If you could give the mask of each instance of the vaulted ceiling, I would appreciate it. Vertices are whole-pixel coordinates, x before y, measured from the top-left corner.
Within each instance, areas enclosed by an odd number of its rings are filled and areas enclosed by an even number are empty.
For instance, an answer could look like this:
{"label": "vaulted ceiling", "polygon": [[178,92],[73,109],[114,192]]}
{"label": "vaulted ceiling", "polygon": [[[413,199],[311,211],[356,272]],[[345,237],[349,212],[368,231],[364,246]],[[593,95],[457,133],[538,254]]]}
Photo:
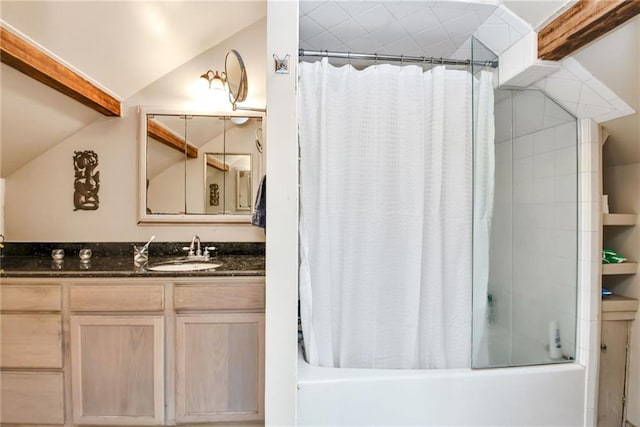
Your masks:
{"label": "vaulted ceiling", "polygon": [[[123,101],[208,49],[266,16],[266,1],[136,1],[1,1],[0,16],[3,26],[30,41],[108,93]],[[49,148],[101,117],[101,115],[3,64],[0,70],[1,110],[1,154],[0,176],[5,177]]]}
{"label": "vaulted ceiling", "polygon": [[[231,0],[219,1],[13,1],[1,0],[0,16],[3,26],[27,38],[107,92],[124,101],[203,52],[266,16],[266,0],[244,1]],[[446,55],[466,37],[498,6],[505,6],[518,15],[510,28],[531,27],[538,30],[553,15],[572,4],[575,0],[388,1],[384,6],[377,2],[351,1],[333,1],[324,7],[315,0],[302,0],[300,4],[301,16],[301,46],[315,48],[313,41],[337,39],[336,49],[358,50],[358,42],[374,41],[392,53],[408,53],[392,45],[431,46],[430,52],[416,51],[417,55]],[[0,144],[1,153],[0,176],[5,177],[24,164],[92,122],[102,118],[99,114],[45,86],[2,64],[0,70],[1,109]],[[615,76],[589,68],[588,61],[584,64],[606,84],[612,79],[612,89],[621,84]],[[430,4],[430,10],[419,12],[430,14],[418,19],[415,8],[423,3]],[[354,25],[331,25],[328,20],[339,18]],[[356,31],[360,28],[370,29],[380,26],[380,31]],[[630,49],[638,49],[639,42],[636,37],[635,45],[631,44]],[[425,22],[431,22],[429,30]]]}

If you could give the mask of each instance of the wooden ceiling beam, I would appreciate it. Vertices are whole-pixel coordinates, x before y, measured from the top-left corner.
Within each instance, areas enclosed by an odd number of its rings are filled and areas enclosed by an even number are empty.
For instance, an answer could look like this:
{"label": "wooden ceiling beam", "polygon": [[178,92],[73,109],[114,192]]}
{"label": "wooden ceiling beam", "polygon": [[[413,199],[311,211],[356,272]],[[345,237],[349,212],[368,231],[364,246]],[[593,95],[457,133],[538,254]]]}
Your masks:
{"label": "wooden ceiling beam", "polygon": [[225,172],[229,171],[230,167],[227,163],[223,162],[218,159],[213,157],[207,156],[207,164],[211,166],[224,172]]}
{"label": "wooden ceiling beam", "polygon": [[121,105],[120,101],[89,82],[78,74],[24,40],[0,26],[0,61],[4,63],[85,105],[107,116],[121,116]]}
{"label": "wooden ceiling beam", "polygon": [[147,119],[147,135],[160,142],[183,153],[186,153],[187,157],[192,158],[198,158],[198,148],[188,143],[182,138],[176,135],[167,128],[155,120]]}
{"label": "wooden ceiling beam", "polygon": [[640,13],[640,0],[577,0],[579,1],[543,28],[538,34],[538,58],[545,60],[560,60],[600,37]]}

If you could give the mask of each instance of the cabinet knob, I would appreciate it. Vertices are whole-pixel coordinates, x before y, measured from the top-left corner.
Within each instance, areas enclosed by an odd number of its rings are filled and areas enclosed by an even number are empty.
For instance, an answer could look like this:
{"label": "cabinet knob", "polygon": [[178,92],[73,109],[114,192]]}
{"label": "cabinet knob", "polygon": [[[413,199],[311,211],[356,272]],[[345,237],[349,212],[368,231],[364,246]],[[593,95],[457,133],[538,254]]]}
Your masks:
{"label": "cabinet knob", "polygon": [[601,344],[601,346],[600,347],[602,351],[608,350],[607,349],[607,345],[605,344]]}

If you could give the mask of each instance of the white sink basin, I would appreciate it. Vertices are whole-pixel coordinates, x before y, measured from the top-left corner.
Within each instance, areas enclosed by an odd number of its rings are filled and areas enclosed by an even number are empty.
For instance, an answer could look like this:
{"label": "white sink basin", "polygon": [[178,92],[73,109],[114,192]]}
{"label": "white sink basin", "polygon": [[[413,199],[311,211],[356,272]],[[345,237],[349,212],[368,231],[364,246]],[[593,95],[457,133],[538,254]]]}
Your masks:
{"label": "white sink basin", "polygon": [[149,267],[148,266],[148,270],[154,271],[169,272],[175,272],[198,271],[207,270],[216,268],[222,265],[218,264],[203,262],[194,262],[190,263],[163,264]]}

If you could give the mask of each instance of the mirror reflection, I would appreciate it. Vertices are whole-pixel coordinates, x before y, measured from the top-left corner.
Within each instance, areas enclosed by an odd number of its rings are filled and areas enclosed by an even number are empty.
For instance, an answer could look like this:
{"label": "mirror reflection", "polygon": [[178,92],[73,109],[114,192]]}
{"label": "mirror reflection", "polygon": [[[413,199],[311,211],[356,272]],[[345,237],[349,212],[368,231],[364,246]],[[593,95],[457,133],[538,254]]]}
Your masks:
{"label": "mirror reflection", "polygon": [[206,197],[208,201],[206,208],[207,213],[216,214],[245,214],[252,211],[252,179],[251,156],[246,154],[206,153],[205,159],[206,181]]}
{"label": "mirror reflection", "polygon": [[143,156],[141,163],[145,179],[141,184],[141,203],[140,222],[171,222],[177,220],[198,221],[249,222],[259,181],[264,172],[262,129],[262,116],[256,115],[230,116],[217,115],[159,114],[144,113],[145,132]]}

